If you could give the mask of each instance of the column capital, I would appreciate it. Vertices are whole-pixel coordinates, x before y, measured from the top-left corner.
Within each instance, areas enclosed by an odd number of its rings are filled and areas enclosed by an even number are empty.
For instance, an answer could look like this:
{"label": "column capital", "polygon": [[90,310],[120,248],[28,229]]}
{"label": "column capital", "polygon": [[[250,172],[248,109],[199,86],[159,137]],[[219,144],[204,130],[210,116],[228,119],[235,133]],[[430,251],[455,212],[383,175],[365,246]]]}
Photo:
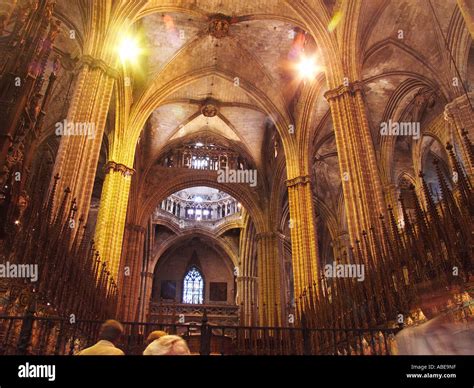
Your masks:
{"label": "column capital", "polygon": [[238,281],[246,281],[244,280],[251,281],[256,281],[258,278],[254,276],[247,276],[243,275],[245,276],[239,276],[235,279]]}
{"label": "column capital", "polygon": [[311,178],[310,175],[302,175],[300,176],[299,176],[286,180],[286,183],[287,187],[292,187],[294,186],[306,184],[311,182]]}
{"label": "column capital", "polygon": [[132,231],[138,232],[141,233],[145,233],[147,229],[139,225],[128,223],[126,226],[126,228]]}
{"label": "column capital", "polygon": [[106,174],[113,170],[115,172],[119,172],[125,177],[132,176],[135,172],[135,170],[123,164],[112,161],[108,161],[105,166],[104,169]]}
{"label": "column capital", "polygon": [[276,237],[276,232],[261,232],[256,234],[256,240],[258,241],[264,238],[271,238]]}
{"label": "column capital", "polygon": [[82,56],[79,60],[79,68],[82,68],[85,64],[91,68],[96,69],[100,69],[111,78],[118,79],[121,73],[115,68],[114,68],[101,59],[95,58],[92,56],[87,54]]}
{"label": "column capital", "polygon": [[447,120],[452,119],[453,113],[458,110],[464,108],[469,107],[470,109],[471,105],[474,105],[474,92],[469,92],[468,95],[464,94],[456,98],[447,104],[445,106],[444,112],[444,116],[445,120]]}
{"label": "column capital", "polygon": [[345,94],[353,94],[357,92],[358,91],[362,91],[363,89],[363,83],[360,81],[355,81],[351,83],[346,84],[348,85],[343,84],[333,89],[329,90],[325,92],[324,97],[329,101]]}

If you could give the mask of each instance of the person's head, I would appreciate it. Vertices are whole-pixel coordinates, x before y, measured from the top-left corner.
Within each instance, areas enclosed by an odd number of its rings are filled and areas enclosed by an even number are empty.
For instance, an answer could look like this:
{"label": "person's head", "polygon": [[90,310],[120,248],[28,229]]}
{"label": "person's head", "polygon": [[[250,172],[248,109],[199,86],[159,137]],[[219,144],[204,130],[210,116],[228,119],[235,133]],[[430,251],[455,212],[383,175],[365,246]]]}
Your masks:
{"label": "person's head", "polygon": [[102,324],[99,335],[99,339],[102,340],[106,340],[112,342],[114,342],[118,340],[123,332],[123,327],[120,322],[119,322],[115,320],[108,320]]}
{"label": "person's head", "polygon": [[174,335],[165,335],[154,341],[146,348],[143,354],[146,355],[190,355],[190,351],[187,345],[185,340],[178,336]]}
{"label": "person's head", "polygon": [[167,333],[163,331],[157,330],[153,331],[148,335],[148,336],[146,341],[147,345],[160,338],[166,335],[167,335]]}

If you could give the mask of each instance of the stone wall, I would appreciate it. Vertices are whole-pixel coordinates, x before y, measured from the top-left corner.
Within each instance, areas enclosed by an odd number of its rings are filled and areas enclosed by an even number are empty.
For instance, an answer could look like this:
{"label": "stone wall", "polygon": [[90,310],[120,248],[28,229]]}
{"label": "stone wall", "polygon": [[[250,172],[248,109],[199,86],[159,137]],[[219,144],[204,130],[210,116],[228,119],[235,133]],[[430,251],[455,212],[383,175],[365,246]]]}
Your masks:
{"label": "stone wall", "polygon": [[[176,284],[176,295],[175,299],[176,303],[182,303],[183,287],[183,280],[188,267],[195,251],[197,257],[197,261],[191,261],[199,268],[204,279],[204,304],[235,304],[234,291],[235,287],[232,266],[230,259],[226,257],[222,257],[218,252],[198,239],[192,241],[183,243],[178,249],[166,252],[159,260],[155,268],[153,286],[152,301],[160,302],[162,281],[174,281]],[[217,282],[227,284],[227,300],[224,302],[210,300],[210,284]]]}

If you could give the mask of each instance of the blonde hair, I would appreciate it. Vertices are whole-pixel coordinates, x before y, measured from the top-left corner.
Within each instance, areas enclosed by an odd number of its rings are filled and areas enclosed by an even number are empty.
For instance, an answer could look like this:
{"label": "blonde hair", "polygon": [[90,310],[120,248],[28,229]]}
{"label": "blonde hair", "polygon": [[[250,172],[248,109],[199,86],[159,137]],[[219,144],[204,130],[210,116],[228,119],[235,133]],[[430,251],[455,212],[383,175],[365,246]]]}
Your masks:
{"label": "blonde hair", "polygon": [[174,335],[166,335],[157,339],[150,343],[143,353],[143,355],[190,355],[190,351],[187,345],[185,340],[178,336]]}
{"label": "blonde hair", "polygon": [[168,334],[164,331],[156,330],[154,331],[152,331],[148,336],[146,340],[147,345],[148,345],[154,341]]}

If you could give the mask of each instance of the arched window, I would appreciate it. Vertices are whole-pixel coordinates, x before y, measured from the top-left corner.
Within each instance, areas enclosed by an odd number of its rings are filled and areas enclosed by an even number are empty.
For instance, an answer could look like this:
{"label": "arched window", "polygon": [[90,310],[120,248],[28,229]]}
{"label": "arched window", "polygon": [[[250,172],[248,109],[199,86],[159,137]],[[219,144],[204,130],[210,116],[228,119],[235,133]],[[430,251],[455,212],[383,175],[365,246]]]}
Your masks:
{"label": "arched window", "polygon": [[184,278],[183,291],[183,303],[194,304],[203,304],[203,294],[204,282],[201,274],[197,267],[192,266],[186,274]]}

